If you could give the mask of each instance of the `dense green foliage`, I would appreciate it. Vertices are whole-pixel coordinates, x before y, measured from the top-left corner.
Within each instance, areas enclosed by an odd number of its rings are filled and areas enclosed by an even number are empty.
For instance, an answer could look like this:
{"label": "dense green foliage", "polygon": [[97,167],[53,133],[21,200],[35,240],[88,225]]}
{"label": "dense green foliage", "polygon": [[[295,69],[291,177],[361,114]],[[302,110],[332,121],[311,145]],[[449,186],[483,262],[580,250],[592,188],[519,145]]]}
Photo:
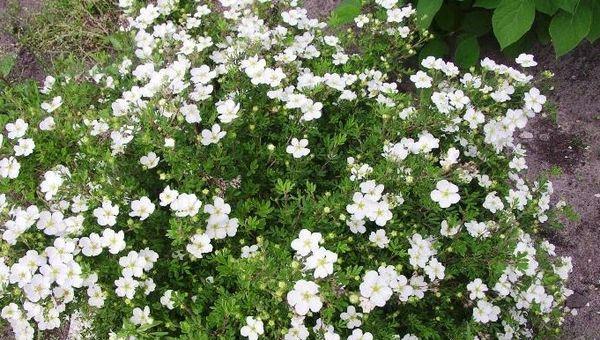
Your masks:
{"label": "dense green foliage", "polygon": [[[558,57],[567,53],[585,40],[595,42],[600,36],[600,1],[592,0],[451,0],[447,1],[437,0],[415,0],[417,12],[419,28],[428,29],[437,37],[425,46],[426,54],[422,55],[452,56],[459,65],[467,67],[475,65],[480,55],[480,45],[489,44],[488,36],[493,36],[500,49],[510,56],[515,56],[530,49],[535,43],[552,44]],[[343,2],[338,11],[343,12],[342,17],[350,19],[362,5],[360,0]]]}

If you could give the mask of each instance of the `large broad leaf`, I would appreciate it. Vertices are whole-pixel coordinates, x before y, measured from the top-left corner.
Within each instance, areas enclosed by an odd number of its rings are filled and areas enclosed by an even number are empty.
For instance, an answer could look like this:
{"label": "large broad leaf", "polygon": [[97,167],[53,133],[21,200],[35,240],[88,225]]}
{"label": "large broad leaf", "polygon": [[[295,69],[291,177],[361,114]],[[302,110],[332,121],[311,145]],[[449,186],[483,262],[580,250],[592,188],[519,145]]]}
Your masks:
{"label": "large broad leaf", "polygon": [[440,9],[443,3],[443,0],[419,0],[417,4],[417,9],[416,7],[417,15],[417,22],[418,26],[422,29],[426,29],[430,26],[432,21],[436,14]]}
{"label": "large broad leaf", "polygon": [[449,52],[449,47],[444,41],[439,38],[435,38],[427,42],[421,49],[419,56],[419,61],[429,56],[441,57],[447,55]]}
{"label": "large broad leaf", "polygon": [[493,9],[497,7],[501,1],[502,0],[476,0],[473,6],[475,7],[479,7],[489,9]]}
{"label": "large broad leaf", "polygon": [[519,40],[531,27],[534,21],[535,15],[535,0],[502,0],[498,7],[494,11],[492,19],[492,24],[494,33],[498,40],[502,49]]}
{"label": "large broad leaf", "polygon": [[593,1],[592,4],[592,13],[593,18],[592,19],[592,23],[587,38],[590,42],[595,42],[599,37],[600,39],[600,1]]}
{"label": "large broad leaf", "polygon": [[491,27],[491,17],[490,12],[484,9],[477,9],[470,12],[466,13],[463,17],[461,24],[461,29],[465,32],[477,36],[482,36],[486,34],[490,31]]}
{"label": "large broad leaf", "polygon": [[434,20],[435,25],[440,29],[447,32],[455,32],[459,28],[461,16],[463,12],[458,4],[451,2],[445,2],[442,6]]}
{"label": "large broad leaf", "polygon": [[535,0],[537,12],[538,11],[551,16],[555,14],[558,10],[558,6],[551,0]]}
{"label": "large broad leaf", "polygon": [[419,56],[419,61],[429,56],[441,57],[447,55],[449,52],[449,47],[444,41],[439,38],[435,38],[427,42],[421,49]]}
{"label": "large broad leaf", "polygon": [[587,3],[580,3],[573,14],[563,11],[558,12],[551,22],[549,28],[550,35],[553,43],[556,55],[561,56],[567,53],[575,47],[589,34],[592,22],[592,11],[590,7]]}
{"label": "large broad leaf", "polygon": [[480,51],[479,44],[476,37],[472,36],[467,36],[461,39],[460,39],[456,47],[455,56],[455,60],[458,65],[464,68],[467,68],[476,64],[479,59]]}
{"label": "large broad leaf", "polygon": [[332,11],[329,23],[329,25],[333,26],[337,26],[349,23],[353,21],[355,17],[356,17],[360,14],[362,5],[362,0],[344,0]]}
{"label": "large broad leaf", "polygon": [[566,11],[570,13],[574,13],[581,0],[547,0],[545,1],[551,2],[557,6],[557,7]]}

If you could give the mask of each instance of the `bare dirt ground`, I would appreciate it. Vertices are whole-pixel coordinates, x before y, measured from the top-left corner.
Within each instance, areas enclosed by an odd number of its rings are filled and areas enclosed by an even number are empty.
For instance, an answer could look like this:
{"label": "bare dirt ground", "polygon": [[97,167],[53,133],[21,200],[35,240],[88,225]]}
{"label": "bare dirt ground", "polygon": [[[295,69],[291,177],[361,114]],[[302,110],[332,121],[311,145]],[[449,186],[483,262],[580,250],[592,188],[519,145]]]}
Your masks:
{"label": "bare dirt ground", "polygon": [[[561,254],[572,256],[574,265],[570,286],[576,292],[568,301],[569,307],[577,309],[578,315],[569,317],[565,325],[564,339],[600,339],[600,262],[597,258],[600,253],[600,62],[600,44],[592,45],[584,44],[560,60],[556,60],[550,47],[537,47],[533,53],[539,62],[538,70],[551,70],[555,75],[555,88],[551,96],[558,106],[557,124],[552,123],[550,119],[542,117],[535,118],[526,129],[528,133],[522,134],[521,141],[528,149],[528,162],[532,176],[554,165],[560,166],[564,172],[562,176],[554,179],[555,199],[563,199],[573,206],[581,217],[580,221],[568,224],[564,230],[548,235],[557,246]],[[11,76],[17,79],[43,79],[45,75],[40,64],[26,48],[18,46],[10,31],[2,28],[10,27],[1,21],[8,8],[8,0],[0,0],[0,55],[11,53],[18,56],[17,64]],[[312,16],[323,16],[336,6],[339,0],[305,0],[306,7]],[[30,15],[39,9],[43,0],[21,0],[20,16]]]}
{"label": "bare dirt ground", "polygon": [[561,198],[573,206],[582,219],[578,222],[568,224],[565,229],[554,234],[551,239],[557,246],[562,254],[573,256],[574,269],[570,281],[570,286],[575,292],[568,301],[567,306],[578,309],[578,315],[568,318],[565,327],[564,339],[600,339],[600,263],[597,258],[600,252],[600,98],[600,44],[591,45],[586,43],[559,60],[556,60],[550,47],[540,47],[534,52],[539,62],[539,68],[550,70],[555,73],[555,89],[551,97],[558,105],[557,126],[544,119],[537,118],[527,129],[533,134],[533,138],[523,141],[529,153],[528,158],[530,173],[535,174],[554,165],[560,166],[565,174],[553,180],[556,198]]}

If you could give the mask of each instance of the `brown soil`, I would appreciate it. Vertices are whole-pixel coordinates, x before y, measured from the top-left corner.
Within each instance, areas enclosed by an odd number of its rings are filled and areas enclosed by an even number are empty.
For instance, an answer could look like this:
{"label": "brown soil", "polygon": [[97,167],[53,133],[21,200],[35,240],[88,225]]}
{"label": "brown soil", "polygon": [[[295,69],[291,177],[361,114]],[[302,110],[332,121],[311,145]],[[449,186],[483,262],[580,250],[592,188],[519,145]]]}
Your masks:
{"label": "brown soil", "polygon": [[548,119],[538,118],[527,129],[534,134],[534,138],[525,143],[529,153],[528,158],[530,173],[535,174],[553,165],[559,165],[565,173],[553,181],[556,199],[563,199],[574,207],[582,219],[578,222],[568,223],[566,228],[552,236],[552,240],[557,246],[561,254],[572,256],[574,267],[569,286],[576,292],[568,301],[567,305],[578,310],[578,315],[569,317],[564,328],[564,339],[600,339],[600,294],[598,290],[600,277],[600,264],[597,260],[600,242],[600,99],[600,44],[585,43],[557,61],[550,47],[538,47],[533,53],[538,59],[540,69],[551,70],[555,75],[555,88],[551,97],[558,105],[557,125],[549,123]]}

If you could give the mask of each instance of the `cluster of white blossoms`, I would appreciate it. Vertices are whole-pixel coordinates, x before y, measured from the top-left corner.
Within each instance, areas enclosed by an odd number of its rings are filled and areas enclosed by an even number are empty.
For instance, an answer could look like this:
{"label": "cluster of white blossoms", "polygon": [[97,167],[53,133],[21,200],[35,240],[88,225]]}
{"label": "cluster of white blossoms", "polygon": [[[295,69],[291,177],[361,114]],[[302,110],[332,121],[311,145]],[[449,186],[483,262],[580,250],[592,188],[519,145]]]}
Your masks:
{"label": "cluster of white blossoms", "polygon": [[231,208],[229,204],[225,203],[221,197],[214,197],[213,204],[206,204],[204,207],[204,212],[208,214],[207,225],[203,232],[198,232],[192,236],[190,242],[185,249],[195,258],[202,258],[203,254],[210,253],[213,249],[211,242],[211,240],[219,240],[228,237],[232,237],[236,235],[239,223],[237,218],[229,218],[229,214],[231,213]]}
{"label": "cluster of white blossoms", "polygon": [[[17,158],[20,157],[26,157],[32,154],[35,148],[35,141],[31,138],[24,138],[30,125],[24,120],[18,117],[14,122],[8,123],[4,126],[7,132],[7,143],[11,143],[13,147],[12,148],[13,155],[0,159],[0,177],[5,178],[13,179],[17,178],[20,172],[21,165]],[[4,142],[4,134],[0,138],[0,147]]]}
{"label": "cluster of white blossoms", "polygon": [[294,249],[297,257],[303,260],[307,271],[312,270],[315,279],[324,278],[332,274],[334,270],[333,266],[338,258],[337,254],[326,249],[319,244],[323,241],[321,234],[317,232],[313,233],[306,229],[300,231],[298,238],[293,240],[291,244],[292,249]]}
{"label": "cluster of white blossoms", "polygon": [[[58,328],[70,302],[80,300],[97,309],[115,301],[128,312],[124,322],[139,327],[169,316],[202,320],[193,326],[215,321],[193,313],[236,309],[226,320],[241,336],[252,340],[262,337],[306,340],[313,335],[328,340],[369,340],[380,334],[376,326],[389,310],[419,309],[456,302],[456,311],[464,307],[479,337],[523,338],[532,336],[530,317],[551,318],[571,292],[563,286],[572,268],[570,257],[558,257],[549,241],[540,245],[523,230],[518,214],[532,213],[531,224],[546,222],[553,188],[550,182],[529,184],[520,173],[527,169],[524,149],[512,135],[542,110],[546,99],[531,83],[531,76],[488,59],[481,61],[482,73],[461,73],[454,64],[432,56],[421,60],[422,69],[408,76],[423,99],[411,101],[399,88],[400,77],[376,69],[397,61],[378,53],[365,59],[356,49],[348,48],[319,20],[311,18],[296,0],[222,0],[219,14],[206,4],[162,0],[139,6],[132,0],[118,1],[128,15],[126,29],[134,40],[134,55],[109,70],[92,69],[90,76],[104,96],[93,105],[72,128],[82,135],[76,144],[88,148],[72,155],[74,165],[89,162],[93,171],[79,172],[76,166],[55,164],[36,171],[35,186],[40,204],[28,204],[18,195],[0,194],[3,240],[16,252],[0,259],[0,287],[11,295],[11,302],[3,306],[1,316],[10,323],[18,338],[33,339],[35,324],[41,330]],[[239,152],[254,156],[241,137],[259,133],[260,150],[268,150],[269,162],[232,175],[246,179],[263,170],[266,178],[283,173],[293,176],[323,159],[322,173],[346,151],[355,156],[346,158],[348,174],[330,174],[325,200],[341,197],[340,202],[330,202],[310,227],[297,222],[311,213],[315,202],[292,193],[281,199],[265,196],[259,183],[249,183],[251,195],[226,178],[250,158],[227,160],[229,142]],[[44,119],[18,118],[6,124],[0,143],[11,143],[0,158],[0,177],[10,183],[19,179],[22,159],[38,152],[41,144],[27,122],[38,125],[41,134],[60,128],[62,97],[54,95],[56,79],[48,76],[41,90],[47,100],[38,107]],[[396,0],[378,0],[354,20],[353,31],[392,38],[400,51],[412,37],[415,9]],[[506,241],[498,251],[507,254],[498,276],[486,283],[456,265],[489,239]],[[246,289],[269,290],[278,273],[264,273],[251,266],[272,266],[268,254],[281,251],[290,262],[277,264],[290,275],[277,294],[270,290],[263,296],[273,297],[274,304],[242,305]],[[369,130],[365,123],[356,122],[366,109],[370,122],[404,124],[403,133],[386,131],[384,140],[346,141],[352,130]],[[221,294],[222,289],[231,300],[210,301],[200,308],[188,308],[200,294]],[[485,164],[491,157],[509,172],[503,177]],[[114,173],[120,161],[144,175]],[[284,225],[287,206],[301,210],[290,225]],[[157,253],[170,252],[177,265],[154,275],[169,260]],[[375,148],[375,157],[357,153],[354,143]],[[262,226],[263,217],[280,216],[282,225]],[[532,57],[524,54],[515,60],[524,67],[536,66]],[[169,274],[188,281],[189,270],[195,274],[188,291]],[[340,141],[318,131],[324,126],[337,129]],[[231,268],[231,288],[216,287]],[[199,290],[196,269],[210,272]],[[286,133],[273,131],[261,120],[275,121]],[[284,314],[265,319],[277,303]],[[180,327],[169,321],[155,324],[163,330]],[[394,334],[397,339],[416,340],[419,334]],[[269,19],[258,15],[260,5],[269,6]],[[145,190],[140,182],[165,181]],[[105,268],[117,268],[112,275],[98,276]],[[337,121],[337,111],[349,116],[348,122]],[[327,219],[334,208],[342,222]],[[218,240],[229,243],[213,253]],[[185,179],[200,177],[204,186]],[[29,250],[29,241],[44,246]],[[211,34],[214,27],[223,27],[219,34]],[[192,144],[193,154],[181,153]],[[290,202],[296,199],[304,204],[294,207]],[[272,236],[292,230],[293,235]],[[285,238],[285,246],[272,241]],[[406,223],[414,215],[423,218]],[[165,242],[154,247],[157,237]]]}
{"label": "cluster of white blossoms", "polygon": [[250,340],[257,340],[260,335],[264,334],[264,326],[262,320],[256,319],[252,316],[246,316],[246,325],[240,329],[240,333],[243,337],[247,337]]}
{"label": "cluster of white blossoms", "polygon": [[[383,184],[378,184],[373,180],[368,180],[359,184],[360,192],[355,192],[352,199],[354,203],[346,205],[346,211],[351,214],[351,217],[346,223],[352,232],[362,234],[366,232],[365,225],[367,221],[373,222],[379,227],[384,227],[393,217],[392,209],[398,207],[404,202],[401,194],[393,195],[383,194],[384,188]],[[386,248],[390,241],[384,229],[379,229],[370,233],[369,240],[375,245],[380,248]]]}
{"label": "cluster of white blossoms", "polygon": [[360,304],[363,312],[369,313],[376,307],[384,307],[392,297],[395,292],[398,296],[398,300],[402,302],[406,302],[412,297],[419,299],[423,298],[424,294],[427,290],[427,284],[424,280],[424,277],[415,273],[409,280],[406,276],[399,274],[395,268],[391,266],[380,266],[377,271],[371,270],[366,272],[359,287],[360,293]]}

